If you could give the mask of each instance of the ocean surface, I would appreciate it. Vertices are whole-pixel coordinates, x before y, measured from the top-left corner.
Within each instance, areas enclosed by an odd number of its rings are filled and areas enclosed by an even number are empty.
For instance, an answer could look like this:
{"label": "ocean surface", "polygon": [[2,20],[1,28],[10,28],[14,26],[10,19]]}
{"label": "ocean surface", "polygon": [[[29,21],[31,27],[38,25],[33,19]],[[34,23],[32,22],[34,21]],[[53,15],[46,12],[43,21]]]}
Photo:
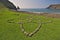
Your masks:
{"label": "ocean surface", "polygon": [[56,13],[56,12],[59,13],[60,13],[60,9],[41,9],[38,8],[34,9],[18,9],[18,11],[22,11],[31,12],[42,12],[53,13],[53,12]]}

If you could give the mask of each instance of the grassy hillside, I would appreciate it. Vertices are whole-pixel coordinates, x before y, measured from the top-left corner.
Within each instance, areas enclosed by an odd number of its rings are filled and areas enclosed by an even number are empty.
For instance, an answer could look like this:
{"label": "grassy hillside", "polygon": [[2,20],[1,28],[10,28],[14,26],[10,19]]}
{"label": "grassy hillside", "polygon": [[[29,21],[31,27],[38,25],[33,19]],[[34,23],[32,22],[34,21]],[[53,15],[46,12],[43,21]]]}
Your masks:
{"label": "grassy hillside", "polygon": [[[41,15],[27,14],[22,12],[15,12],[15,11],[12,11],[6,8],[5,6],[4,6],[0,3],[0,40],[60,40],[60,19],[59,18],[49,18],[49,17],[41,16]],[[21,24],[18,24],[19,22],[24,22],[25,24],[23,25],[24,27],[27,32],[32,32],[35,28],[38,27],[38,24],[37,24],[38,22],[48,22],[48,21],[52,21],[51,23],[42,24],[42,26],[41,29],[35,34],[32,37],[29,37],[23,34],[20,27],[21,26]],[[27,22],[31,19],[29,17],[32,17],[31,21],[32,20],[32,22],[28,23]],[[36,23],[33,23],[33,22],[36,22]],[[38,19],[40,19],[38,20]],[[40,21],[39,20],[40,20]]]}

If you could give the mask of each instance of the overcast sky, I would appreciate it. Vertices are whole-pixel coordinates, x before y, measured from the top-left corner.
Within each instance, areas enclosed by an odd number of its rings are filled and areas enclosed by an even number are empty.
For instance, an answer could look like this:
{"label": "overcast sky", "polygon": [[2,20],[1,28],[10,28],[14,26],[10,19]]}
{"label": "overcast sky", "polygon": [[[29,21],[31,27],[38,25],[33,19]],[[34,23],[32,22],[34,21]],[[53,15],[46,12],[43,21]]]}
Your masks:
{"label": "overcast sky", "polygon": [[9,0],[12,2],[17,6],[19,6],[21,8],[45,8],[50,5],[53,4],[60,4],[60,0]]}

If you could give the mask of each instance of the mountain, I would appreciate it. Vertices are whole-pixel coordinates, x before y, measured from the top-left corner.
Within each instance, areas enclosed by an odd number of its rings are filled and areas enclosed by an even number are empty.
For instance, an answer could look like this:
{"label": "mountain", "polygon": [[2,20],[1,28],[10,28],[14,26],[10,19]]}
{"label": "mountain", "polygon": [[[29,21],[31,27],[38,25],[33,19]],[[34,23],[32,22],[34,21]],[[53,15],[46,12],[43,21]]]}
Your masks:
{"label": "mountain", "polygon": [[7,8],[15,10],[17,10],[16,6],[11,2],[7,0],[0,0],[0,3],[4,4]]}
{"label": "mountain", "polygon": [[60,4],[53,4],[48,7],[46,8],[51,9],[60,9]]}

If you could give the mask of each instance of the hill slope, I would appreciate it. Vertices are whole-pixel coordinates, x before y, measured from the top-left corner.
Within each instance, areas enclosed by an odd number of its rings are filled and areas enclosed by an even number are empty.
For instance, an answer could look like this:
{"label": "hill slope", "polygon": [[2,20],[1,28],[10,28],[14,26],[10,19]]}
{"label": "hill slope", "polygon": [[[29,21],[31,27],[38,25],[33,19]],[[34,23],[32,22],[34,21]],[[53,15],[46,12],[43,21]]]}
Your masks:
{"label": "hill slope", "polygon": [[15,5],[11,2],[7,0],[0,0],[1,3],[4,4],[7,8],[17,10]]}
{"label": "hill slope", "polygon": [[54,4],[52,5],[51,5],[47,8],[52,9],[60,9],[60,4]]}
{"label": "hill slope", "polygon": [[[12,11],[7,8],[2,4],[0,4],[0,40],[60,40],[60,19],[56,18],[51,18],[39,15],[29,14],[27,14],[23,12],[18,12]],[[29,32],[33,31],[38,25],[37,22],[44,22],[45,24],[42,24],[42,26],[40,30],[34,35],[31,37],[29,37],[23,34],[20,27],[22,25],[17,23],[20,23],[18,22],[22,22],[26,23],[23,25],[26,31]],[[26,22],[30,20],[29,16],[30,17],[32,17],[31,21],[32,20],[33,21],[29,23]],[[53,21],[50,23],[45,23],[46,22],[50,21],[49,20]],[[34,23],[32,22],[36,22],[37,23]],[[40,20],[41,21],[39,21],[39,20]]]}

